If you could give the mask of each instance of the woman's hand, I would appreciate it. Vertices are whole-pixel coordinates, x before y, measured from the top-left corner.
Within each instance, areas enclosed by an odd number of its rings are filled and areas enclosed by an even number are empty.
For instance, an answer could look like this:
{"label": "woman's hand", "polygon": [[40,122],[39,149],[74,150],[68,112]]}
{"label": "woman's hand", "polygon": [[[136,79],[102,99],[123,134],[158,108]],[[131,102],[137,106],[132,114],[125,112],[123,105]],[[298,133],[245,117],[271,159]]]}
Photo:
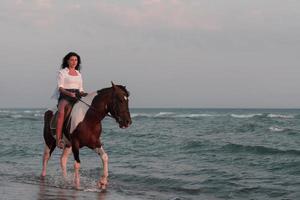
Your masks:
{"label": "woman's hand", "polygon": [[74,98],[78,98],[76,96],[76,93],[70,92],[69,96]]}
{"label": "woman's hand", "polygon": [[89,94],[87,93],[86,93],[82,91],[81,93],[80,91],[80,96],[83,97],[87,96]]}
{"label": "woman's hand", "polygon": [[59,92],[63,93],[63,94],[71,97],[77,99],[76,94],[76,93],[68,91],[61,87],[59,88]]}
{"label": "woman's hand", "polygon": [[75,94],[77,99],[81,99],[81,97],[84,97],[88,95],[88,93],[83,92],[79,92]]}

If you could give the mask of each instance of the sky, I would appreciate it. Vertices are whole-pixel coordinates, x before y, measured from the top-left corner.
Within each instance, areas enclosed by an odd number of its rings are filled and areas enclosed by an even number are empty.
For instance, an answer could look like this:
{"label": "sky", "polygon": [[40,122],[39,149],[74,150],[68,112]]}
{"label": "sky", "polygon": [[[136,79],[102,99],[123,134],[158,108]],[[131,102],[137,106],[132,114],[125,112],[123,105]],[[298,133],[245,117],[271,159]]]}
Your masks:
{"label": "sky", "polygon": [[110,82],[125,85],[130,92],[130,107],[137,108],[141,107],[210,108],[300,108],[300,63],[300,0],[294,0],[123,0],[63,0],[0,0],[0,93],[1,91],[0,108],[37,108],[52,107],[56,105],[56,101],[50,98],[56,86],[56,75],[63,57],[70,51],[75,51],[82,57],[82,73],[85,91],[90,92],[111,86]]}

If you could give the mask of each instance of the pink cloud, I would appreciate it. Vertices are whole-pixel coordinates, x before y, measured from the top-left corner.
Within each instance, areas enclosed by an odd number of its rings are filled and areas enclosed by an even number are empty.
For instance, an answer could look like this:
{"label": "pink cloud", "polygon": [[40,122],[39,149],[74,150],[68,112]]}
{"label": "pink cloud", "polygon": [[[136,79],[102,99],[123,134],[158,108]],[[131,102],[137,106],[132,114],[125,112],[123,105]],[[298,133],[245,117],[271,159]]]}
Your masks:
{"label": "pink cloud", "polygon": [[199,11],[192,7],[187,6],[184,1],[178,0],[143,0],[140,4],[133,6],[122,4],[116,4],[110,3],[106,1],[101,1],[97,3],[97,10],[103,14],[108,16],[117,22],[127,26],[162,26],[170,28],[181,29],[191,29],[216,30],[220,29],[220,25],[218,24],[216,19],[212,16],[207,16],[199,14]]}
{"label": "pink cloud", "polygon": [[15,3],[16,6],[20,6],[25,2],[22,0],[16,0]]}
{"label": "pink cloud", "polygon": [[68,6],[67,10],[70,11],[78,11],[81,7],[81,5],[77,3],[78,4],[75,3],[73,4],[68,5]]}
{"label": "pink cloud", "polygon": [[40,28],[48,28],[53,25],[55,20],[53,19],[55,18],[47,17],[49,18],[36,19],[33,21],[34,25]]}
{"label": "pink cloud", "polygon": [[52,7],[53,0],[37,0],[35,1],[36,3],[38,8],[44,9],[48,9]]}
{"label": "pink cloud", "polygon": [[30,26],[39,28],[43,28],[43,29],[51,27],[55,22],[55,17],[57,17],[52,14],[53,9],[53,5],[54,1],[52,0],[37,0],[29,1],[19,0],[15,0],[11,6],[11,11],[12,9],[18,18],[18,21]]}
{"label": "pink cloud", "polygon": [[148,5],[155,3],[159,3],[162,1],[160,0],[146,0],[142,1],[143,4]]}

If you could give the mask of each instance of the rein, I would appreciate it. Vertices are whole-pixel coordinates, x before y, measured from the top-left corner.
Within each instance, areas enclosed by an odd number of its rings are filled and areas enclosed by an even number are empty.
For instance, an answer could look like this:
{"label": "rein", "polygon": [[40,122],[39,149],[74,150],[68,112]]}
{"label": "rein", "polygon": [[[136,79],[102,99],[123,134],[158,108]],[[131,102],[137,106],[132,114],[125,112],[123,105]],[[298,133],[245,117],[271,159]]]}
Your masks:
{"label": "rein", "polygon": [[[99,113],[99,112],[94,106],[90,105],[79,98],[78,97],[78,101],[82,102],[83,103],[91,109],[96,112]],[[112,115],[107,113],[106,115],[113,118]]]}

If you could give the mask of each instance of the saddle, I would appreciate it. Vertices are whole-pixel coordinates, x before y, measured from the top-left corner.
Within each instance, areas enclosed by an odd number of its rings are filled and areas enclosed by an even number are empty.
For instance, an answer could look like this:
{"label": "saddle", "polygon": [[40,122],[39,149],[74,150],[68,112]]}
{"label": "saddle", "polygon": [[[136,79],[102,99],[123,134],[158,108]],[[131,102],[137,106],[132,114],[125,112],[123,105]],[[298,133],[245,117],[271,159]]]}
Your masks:
{"label": "saddle", "polygon": [[[72,110],[73,106],[74,105],[68,105],[70,106],[66,106],[65,110],[65,114],[64,119],[62,131],[65,136],[64,131],[68,125],[69,124],[70,114]],[[52,118],[50,122],[50,127],[52,135],[55,137],[56,133],[57,122],[58,118],[58,110],[54,111],[55,113]]]}

